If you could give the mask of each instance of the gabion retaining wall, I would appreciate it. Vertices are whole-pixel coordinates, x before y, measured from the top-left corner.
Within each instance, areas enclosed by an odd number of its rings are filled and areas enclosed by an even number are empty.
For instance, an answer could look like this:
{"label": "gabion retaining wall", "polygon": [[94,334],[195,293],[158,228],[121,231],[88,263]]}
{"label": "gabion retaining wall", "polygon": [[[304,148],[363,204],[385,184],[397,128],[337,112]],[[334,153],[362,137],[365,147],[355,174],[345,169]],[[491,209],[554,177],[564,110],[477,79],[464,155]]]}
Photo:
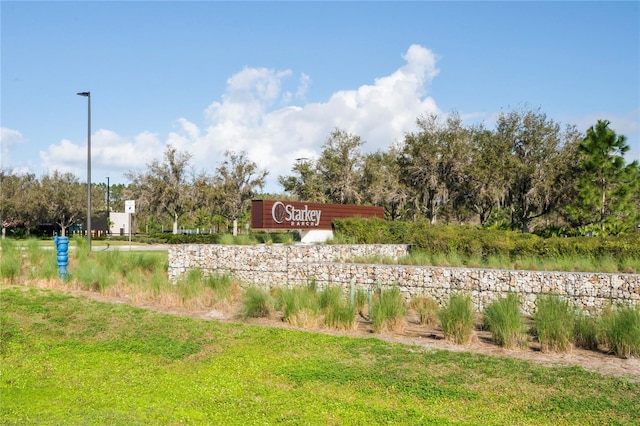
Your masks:
{"label": "gabion retaining wall", "polygon": [[230,272],[244,283],[262,286],[266,288],[303,285],[314,280],[320,288],[331,285],[342,285],[345,292],[349,292],[351,286],[368,291],[397,286],[408,301],[415,296],[429,296],[444,305],[452,293],[461,292],[471,295],[475,310],[481,311],[488,303],[511,292],[519,294],[523,304],[523,314],[534,313],[537,296],[543,293],[559,294],[569,299],[578,307],[591,312],[599,312],[608,305],[621,303],[633,305],[640,305],[640,274],[616,274],[531,271],[369,264],[341,263],[345,260],[360,257],[379,256],[396,259],[409,253],[409,247],[405,245],[268,245],[242,246],[220,245],[176,245],[169,248],[169,278],[174,282],[184,273],[192,268],[199,268],[207,273],[220,272]]}

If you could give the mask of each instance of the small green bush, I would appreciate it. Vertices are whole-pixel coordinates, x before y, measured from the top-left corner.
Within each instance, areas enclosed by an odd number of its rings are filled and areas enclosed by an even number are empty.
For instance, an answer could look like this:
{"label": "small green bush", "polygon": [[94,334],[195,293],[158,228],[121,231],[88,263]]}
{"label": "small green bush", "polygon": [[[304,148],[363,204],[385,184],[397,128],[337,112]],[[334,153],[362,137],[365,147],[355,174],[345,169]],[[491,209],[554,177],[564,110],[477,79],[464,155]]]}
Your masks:
{"label": "small green bush", "polygon": [[492,302],[484,309],[483,316],[483,324],[491,333],[494,339],[497,344],[506,348],[510,348],[523,345],[525,340],[522,330],[522,318],[520,310],[520,298],[514,293],[509,293],[506,298],[501,298]]}
{"label": "small green bush", "polygon": [[436,324],[438,318],[438,314],[439,308],[438,304],[433,298],[427,297],[413,297],[410,302],[410,307],[416,311],[418,315],[420,325],[432,325]]}
{"label": "small green bush", "polygon": [[270,294],[265,290],[256,286],[252,286],[247,288],[243,295],[242,300],[241,316],[245,319],[251,318],[271,317],[273,310],[273,300]]}
{"label": "small green bush", "polygon": [[568,302],[564,299],[556,295],[540,295],[537,301],[537,308],[534,316],[535,331],[537,335],[542,351],[551,351],[564,352],[570,349],[573,340],[575,315]]}
{"label": "small green bush", "polygon": [[473,306],[470,295],[458,294],[453,294],[445,307],[439,311],[438,315],[445,338],[451,339],[457,344],[463,344],[470,341],[475,325]]}
{"label": "small green bush", "polygon": [[396,221],[389,221],[379,218],[367,218],[354,217],[333,220],[337,239],[342,242],[350,241],[352,243],[364,244],[387,243],[402,243],[407,241],[408,233],[408,223]]}
{"label": "small green bush", "polygon": [[384,331],[400,332],[406,327],[406,321],[407,307],[403,296],[397,286],[389,290],[383,290],[380,295],[374,303],[373,310],[373,327],[375,332],[386,332]]}
{"label": "small green bush", "polygon": [[640,308],[623,305],[619,305],[614,308],[607,309],[603,314],[601,320],[601,332],[603,343],[608,346],[609,350],[617,356],[627,357],[640,355]]}

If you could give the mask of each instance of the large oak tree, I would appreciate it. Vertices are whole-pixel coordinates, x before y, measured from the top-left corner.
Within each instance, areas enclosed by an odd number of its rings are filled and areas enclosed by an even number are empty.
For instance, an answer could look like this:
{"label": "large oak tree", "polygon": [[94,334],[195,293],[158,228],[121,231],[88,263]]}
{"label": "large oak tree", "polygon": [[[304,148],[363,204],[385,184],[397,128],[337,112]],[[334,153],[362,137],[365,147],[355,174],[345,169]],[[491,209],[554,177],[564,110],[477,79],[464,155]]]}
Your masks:
{"label": "large oak tree", "polygon": [[217,168],[213,181],[215,189],[214,196],[216,199],[222,215],[233,222],[234,235],[237,231],[237,221],[243,212],[247,212],[250,207],[250,200],[257,194],[257,190],[263,188],[268,171],[259,169],[257,164],[249,159],[245,151],[238,152],[226,151],[223,159]]}
{"label": "large oak tree", "polygon": [[191,154],[179,151],[170,144],[166,150],[162,161],[156,159],[147,165],[147,170],[140,172],[129,172],[125,175],[131,182],[128,192],[128,196],[137,201],[137,206],[153,214],[164,215],[169,215],[173,222],[173,233],[178,234],[178,219],[182,213],[186,212],[193,208],[192,179],[192,171],[190,166]]}

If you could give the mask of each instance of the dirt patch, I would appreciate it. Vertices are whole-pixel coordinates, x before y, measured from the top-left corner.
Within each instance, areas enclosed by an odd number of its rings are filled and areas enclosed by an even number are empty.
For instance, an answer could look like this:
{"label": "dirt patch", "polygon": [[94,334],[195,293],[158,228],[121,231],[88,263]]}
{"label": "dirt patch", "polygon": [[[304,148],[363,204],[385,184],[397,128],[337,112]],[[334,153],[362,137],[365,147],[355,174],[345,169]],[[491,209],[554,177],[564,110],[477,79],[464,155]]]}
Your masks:
{"label": "dirt patch", "polygon": [[238,309],[190,309],[173,306],[169,307],[157,305],[152,303],[134,304],[129,296],[109,297],[95,292],[61,288],[54,285],[40,285],[40,287],[54,288],[78,296],[83,296],[102,302],[121,303],[165,313],[201,319],[231,322],[243,322],[252,325],[309,331],[339,336],[378,338],[385,341],[417,346],[426,349],[436,349],[460,352],[469,352],[494,356],[518,358],[547,366],[578,366],[590,371],[622,378],[634,382],[640,382],[640,358],[621,358],[607,353],[603,350],[587,350],[575,348],[565,353],[542,352],[537,342],[529,342],[528,348],[518,349],[505,349],[493,343],[489,332],[476,329],[470,343],[463,345],[457,345],[445,339],[439,327],[419,324],[415,315],[409,314],[407,326],[402,332],[388,333],[374,333],[371,323],[361,316],[358,316],[357,326],[353,330],[341,331],[318,327],[302,328],[292,326],[282,321],[280,313],[270,318],[259,318],[242,321],[234,312]]}

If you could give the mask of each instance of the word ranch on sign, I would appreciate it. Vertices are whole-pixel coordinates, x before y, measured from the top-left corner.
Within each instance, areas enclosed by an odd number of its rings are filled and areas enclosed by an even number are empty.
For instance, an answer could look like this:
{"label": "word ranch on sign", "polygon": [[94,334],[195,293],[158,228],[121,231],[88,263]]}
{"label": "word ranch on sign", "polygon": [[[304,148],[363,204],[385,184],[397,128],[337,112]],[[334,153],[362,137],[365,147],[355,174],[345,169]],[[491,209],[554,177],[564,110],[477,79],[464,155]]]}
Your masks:
{"label": "word ranch on sign", "polygon": [[290,204],[285,204],[279,201],[272,206],[272,217],[274,221],[279,224],[285,222],[289,222],[293,225],[318,226],[320,222],[321,214],[321,210],[309,209],[308,205],[305,205],[304,208],[299,209]]}

